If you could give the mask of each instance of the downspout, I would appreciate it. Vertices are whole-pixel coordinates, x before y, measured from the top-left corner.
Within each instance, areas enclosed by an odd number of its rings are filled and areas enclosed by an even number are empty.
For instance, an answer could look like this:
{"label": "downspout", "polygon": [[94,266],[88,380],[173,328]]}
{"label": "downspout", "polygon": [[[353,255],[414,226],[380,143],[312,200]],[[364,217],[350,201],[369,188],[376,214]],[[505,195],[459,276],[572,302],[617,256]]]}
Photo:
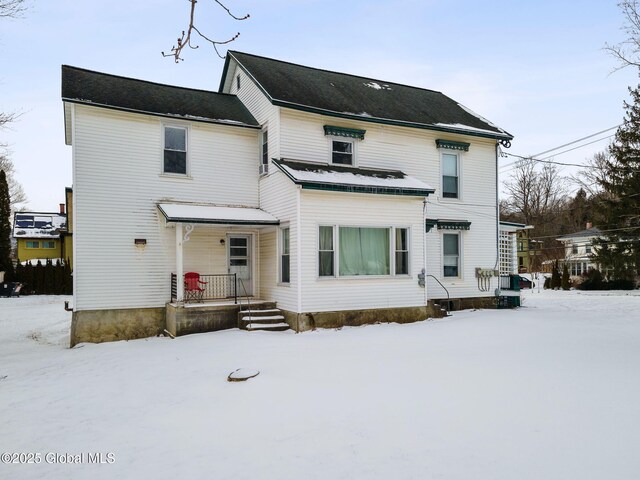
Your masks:
{"label": "downspout", "polygon": [[425,197],[423,201],[422,229],[423,239],[423,262],[424,284],[424,303],[426,307],[428,304],[427,277],[427,234],[426,229],[427,207],[427,197]]}
{"label": "downspout", "polygon": [[296,210],[296,248],[297,286],[297,312],[296,319],[297,317],[296,333],[300,332],[299,324],[302,311],[302,269],[301,254],[302,250],[301,239],[301,186],[297,185]]}
{"label": "downspout", "polygon": [[499,296],[500,280],[499,264],[500,246],[500,239],[499,224],[500,220],[499,199],[499,175],[498,171],[499,155],[499,143],[500,142],[496,141],[495,148],[495,184],[496,190],[495,192],[496,204],[496,260],[494,270],[498,270],[497,285],[496,292]]}

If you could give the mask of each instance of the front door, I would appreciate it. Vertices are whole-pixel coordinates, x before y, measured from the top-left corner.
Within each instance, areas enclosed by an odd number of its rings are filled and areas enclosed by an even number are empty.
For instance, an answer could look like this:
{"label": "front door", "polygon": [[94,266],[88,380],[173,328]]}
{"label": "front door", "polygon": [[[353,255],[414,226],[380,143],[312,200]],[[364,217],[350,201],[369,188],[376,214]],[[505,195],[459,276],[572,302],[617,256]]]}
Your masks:
{"label": "front door", "polygon": [[228,235],[227,241],[228,249],[228,272],[232,274],[236,274],[238,282],[237,289],[238,296],[249,296],[253,295],[252,267],[251,254],[251,235]]}

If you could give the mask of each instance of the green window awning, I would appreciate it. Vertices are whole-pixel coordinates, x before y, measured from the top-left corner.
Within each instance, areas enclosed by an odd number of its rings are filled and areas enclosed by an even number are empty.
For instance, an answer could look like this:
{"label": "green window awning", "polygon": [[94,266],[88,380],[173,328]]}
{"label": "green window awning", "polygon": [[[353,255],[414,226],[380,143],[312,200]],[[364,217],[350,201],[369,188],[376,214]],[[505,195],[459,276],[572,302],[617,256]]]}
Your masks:
{"label": "green window awning", "polygon": [[437,148],[444,148],[463,151],[468,151],[471,143],[453,141],[440,139],[437,139],[436,142]]}
{"label": "green window awning", "polygon": [[438,230],[470,230],[471,221],[461,220],[455,220],[433,219],[425,219],[425,228],[427,233],[435,226],[437,226]]}
{"label": "green window awning", "polygon": [[334,126],[328,125],[324,125],[324,129],[325,135],[329,135],[345,137],[359,139],[363,141],[366,130],[354,129],[343,127]]}

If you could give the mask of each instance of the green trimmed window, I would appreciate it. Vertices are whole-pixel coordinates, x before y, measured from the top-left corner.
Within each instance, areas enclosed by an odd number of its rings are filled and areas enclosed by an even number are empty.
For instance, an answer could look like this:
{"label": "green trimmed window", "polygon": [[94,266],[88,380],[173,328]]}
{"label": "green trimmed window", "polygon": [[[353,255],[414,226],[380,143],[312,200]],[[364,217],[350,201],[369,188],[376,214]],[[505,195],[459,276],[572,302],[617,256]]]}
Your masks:
{"label": "green trimmed window", "polygon": [[460,234],[456,234],[448,233],[443,235],[443,277],[459,277],[460,257]]}
{"label": "green trimmed window", "polygon": [[354,145],[352,141],[346,140],[332,140],[332,163],[342,165],[354,165]]}
{"label": "green trimmed window", "polygon": [[383,228],[339,227],[339,276],[378,275],[390,275],[390,228]]}
{"label": "green trimmed window", "polygon": [[442,153],[442,198],[459,198],[459,158],[458,154],[450,153]]}

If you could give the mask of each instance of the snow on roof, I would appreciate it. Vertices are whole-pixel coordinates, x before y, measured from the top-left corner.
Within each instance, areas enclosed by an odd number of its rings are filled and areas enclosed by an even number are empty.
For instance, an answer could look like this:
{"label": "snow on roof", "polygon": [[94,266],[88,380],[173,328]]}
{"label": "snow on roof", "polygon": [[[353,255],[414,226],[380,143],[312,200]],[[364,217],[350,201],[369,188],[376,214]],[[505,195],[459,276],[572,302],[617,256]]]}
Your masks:
{"label": "snow on roof", "polygon": [[407,191],[415,191],[421,195],[426,192],[430,193],[434,191],[433,187],[415,178],[408,176],[400,171],[361,169],[349,167],[284,160],[279,160],[275,164],[297,183],[327,184],[358,187],[374,187]]}
{"label": "snow on roof", "polygon": [[14,219],[13,236],[16,238],[60,238],[60,229],[65,229],[67,220],[65,215],[57,213],[25,212],[15,212]]}
{"label": "snow on roof", "polygon": [[279,220],[270,214],[258,208],[222,206],[195,204],[165,203],[159,203],[158,207],[168,222],[179,222],[213,224],[232,224],[255,225],[275,225],[279,224]]}
{"label": "snow on roof", "polygon": [[562,241],[576,240],[582,238],[589,239],[587,238],[597,237],[601,236],[602,231],[596,227],[592,227],[581,231],[568,234],[557,238],[557,240]]}

